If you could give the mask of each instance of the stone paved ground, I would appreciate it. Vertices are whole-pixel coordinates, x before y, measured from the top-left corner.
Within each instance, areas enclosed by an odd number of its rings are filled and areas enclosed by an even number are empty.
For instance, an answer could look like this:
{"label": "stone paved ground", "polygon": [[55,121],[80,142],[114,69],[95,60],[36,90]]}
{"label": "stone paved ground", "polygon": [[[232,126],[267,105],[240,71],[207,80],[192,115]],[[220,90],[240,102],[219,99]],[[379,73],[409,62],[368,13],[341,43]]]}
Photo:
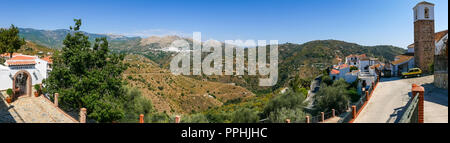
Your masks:
{"label": "stone paved ground", "polygon": [[338,123],[338,121],[342,118],[337,116],[335,117],[333,117],[324,121],[323,123]]}
{"label": "stone paved ground", "polygon": [[44,98],[45,97],[39,96],[41,97],[22,97],[15,101],[9,105],[2,99],[0,102],[0,123],[75,123],[76,121],[66,115],[62,112],[55,108],[53,104]]}
{"label": "stone paved ground", "polygon": [[432,83],[434,78],[432,75],[423,77],[415,78],[402,79],[396,78],[385,78],[381,80],[374,92],[370,100],[366,106],[361,112],[355,121],[355,123],[396,123],[403,114],[405,105],[407,104],[411,97],[411,92],[412,84],[417,84],[423,86],[425,89],[425,94],[424,98],[425,100],[424,111],[425,109],[424,117],[425,123],[433,123],[437,122],[442,123],[448,123],[448,90],[436,88]]}

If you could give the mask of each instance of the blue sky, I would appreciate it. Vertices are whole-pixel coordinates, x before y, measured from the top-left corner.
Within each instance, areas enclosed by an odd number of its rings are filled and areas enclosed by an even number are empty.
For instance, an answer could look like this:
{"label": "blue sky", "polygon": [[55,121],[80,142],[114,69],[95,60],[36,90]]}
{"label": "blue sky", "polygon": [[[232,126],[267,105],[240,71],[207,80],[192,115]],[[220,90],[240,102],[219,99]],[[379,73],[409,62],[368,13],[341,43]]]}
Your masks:
{"label": "blue sky", "polygon": [[[336,39],[366,45],[395,45],[403,48],[413,42],[413,6],[423,0],[244,0],[240,1],[236,0],[192,0],[188,1],[162,0],[89,0],[63,1],[59,0],[0,0],[0,27],[8,27],[11,23],[19,27],[51,30],[58,29],[66,29],[73,24],[73,18],[81,18],[83,22],[82,30],[93,33],[109,33],[139,36],[164,35],[174,35],[190,36],[195,31],[202,32],[202,39],[233,40],[239,39],[246,40],[250,39],[259,40],[277,40],[281,42],[302,43],[314,40]],[[436,31],[448,29],[448,0],[427,0],[435,4],[435,27]]]}

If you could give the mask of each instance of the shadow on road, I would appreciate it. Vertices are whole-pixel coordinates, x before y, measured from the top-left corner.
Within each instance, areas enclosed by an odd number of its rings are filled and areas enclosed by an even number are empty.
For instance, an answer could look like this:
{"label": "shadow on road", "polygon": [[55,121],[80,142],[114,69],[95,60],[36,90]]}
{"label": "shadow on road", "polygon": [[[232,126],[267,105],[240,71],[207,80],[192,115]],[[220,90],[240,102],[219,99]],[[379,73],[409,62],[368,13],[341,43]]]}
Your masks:
{"label": "shadow on road", "polygon": [[[402,106],[404,107],[395,108],[393,113],[389,115],[391,116],[389,118],[386,122],[387,123],[398,123],[403,115],[405,111],[405,107],[408,107],[406,106]],[[394,120],[393,122],[391,121]]]}
{"label": "shadow on road", "polygon": [[442,105],[448,107],[448,90],[440,88],[438,88],[431,83],[426,84],[422,85],[425,89],[425,92],[424,97],[425,101],[431,102]]}
{"label": "shadow on road", "polygon": [[382,77],[381,79],[380,77],[380,82],[388,82],[397,80],[401,80],[401,78],[399,77],[387,77],[389,78]]}
{"label": "shadow on road", "polygon": [[[16,123],[15,119],[14,118],[9,111],[9,109],[12,107],[13,109],[13,106],[10,107],[7,106],[3,100],[3,98],[0,98],[0,123]],[[2,96],[1,94],[0,96]]]}

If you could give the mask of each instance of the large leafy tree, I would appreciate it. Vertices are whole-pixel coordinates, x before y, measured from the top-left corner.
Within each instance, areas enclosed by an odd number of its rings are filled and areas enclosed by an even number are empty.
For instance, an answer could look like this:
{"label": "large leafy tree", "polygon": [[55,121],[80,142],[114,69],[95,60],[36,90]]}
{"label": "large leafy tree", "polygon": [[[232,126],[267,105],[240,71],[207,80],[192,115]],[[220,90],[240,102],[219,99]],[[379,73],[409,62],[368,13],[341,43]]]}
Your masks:
{"label": "large leafy tree", "polygon": [[120,102],[126,100],[125,95],[124,83],[122,80],[121,75],[127,67],[123,62],[124,55],[114,54],[109,51],[108,42],[105,37],[96,39],[93,46],[89,40],[89,37],[80,32],[81,19],[75,19],[75,26],[69,28],[73,30],[72,34],[68,34],[63,42],[64,47],[60,53],[56,53],[53,57],[54,65],[49,77],[45,82],[47,92],[52,93],[59,93],[62,107],[67,110],[77,110],[81,108],[87,108],[89,118],[101,122],[106,122],[117,121],[124,117],[124,112],[121,106]]}
{"label": "large leafy tree", "polygon": [[20,49],[21,46],[25,44],[25,40],[24,39],[19,37],[19,29],[13,25],[10,25],[12,26],[8,29],[0,28],[0,53],[10,53],[11,57],[13,53],[19,49]]}

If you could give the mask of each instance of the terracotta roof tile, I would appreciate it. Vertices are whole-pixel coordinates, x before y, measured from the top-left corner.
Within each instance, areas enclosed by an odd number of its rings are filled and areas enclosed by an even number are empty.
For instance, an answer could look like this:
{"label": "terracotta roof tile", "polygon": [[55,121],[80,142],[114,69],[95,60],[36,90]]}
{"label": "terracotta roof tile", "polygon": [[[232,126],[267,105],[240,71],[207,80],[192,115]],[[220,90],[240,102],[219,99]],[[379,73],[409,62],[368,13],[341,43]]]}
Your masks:
{"label": "terracotta roof tile", "polygon": [[42,58],[42,60],[47,61],[49,63],[53,63],[52,56],[50,56]]}
{"label": "terracotta roof tile", "polygon": [[335,75],[340,73],[340,71],[338,70],[333,69],[332,71],[331,69],[331,74],[334,74]]}
{"label": "terracotta roof tile", "polygon": [[5,62],[9,65],[29,65],[36,64],[36,60],[35,62],[36,57],[32,56],[21,55],[17,55],[10,59]]}
{"label": "terracotta roof tile", "polygon": [[341,64],[343,65],[339,65],[339,67],[340,69],[347,68],[350,66],[346,64]]}
{"label": "terracotta roof tile", "polygon": [[399,55],[395,57],[397,58],[399,58],[391,63],[394,65],[396,65],[401,64],[412,59],[413,58],[415,57],[413,56],[403,55]]}
{"label": "terracotta roof tile", "polygon": [[442,31],[435,33],[435,42],[437,42],[443,38],[448,32],[448,30],[443,30],[445,31]]}

